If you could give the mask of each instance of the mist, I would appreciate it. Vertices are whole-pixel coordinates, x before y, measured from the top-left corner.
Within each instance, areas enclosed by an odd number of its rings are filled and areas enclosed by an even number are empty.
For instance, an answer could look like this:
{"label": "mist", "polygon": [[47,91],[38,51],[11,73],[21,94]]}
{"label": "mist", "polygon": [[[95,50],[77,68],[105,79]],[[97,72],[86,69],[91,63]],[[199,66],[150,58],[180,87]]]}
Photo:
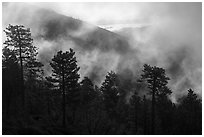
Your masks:
{"label": "mist", "polygon": [[[77,60],[80,67],[80,73],[81,77],[88,76],[94,81],[94,83],[100,85],[108,71],[112,70],[122,75],[124,79],[130,79],[133,83],[140,75],[143,64],[145,63],[162,67],[167,70],[167,74],[171,79],[169,85],[173,92],[172,99],[174,100],[180,96],[187,93],[187,88],[193,88],[200,96],[202,92],[202,78],[202,3],[30,3],[3,3],[3,20],[2,24],[4,29],[10,24],[21,24],[26,27],[31,28],[31,32],[34,39],[34,45],[39,48],[39,60],[45,65],[46,75],[51,72],[49,62],[55,53],[59,50],[67,50],[72,47],[76,52]],[[3,41],[6,39],[3,33]],[[125,75],[127,71],[131,75]]]}

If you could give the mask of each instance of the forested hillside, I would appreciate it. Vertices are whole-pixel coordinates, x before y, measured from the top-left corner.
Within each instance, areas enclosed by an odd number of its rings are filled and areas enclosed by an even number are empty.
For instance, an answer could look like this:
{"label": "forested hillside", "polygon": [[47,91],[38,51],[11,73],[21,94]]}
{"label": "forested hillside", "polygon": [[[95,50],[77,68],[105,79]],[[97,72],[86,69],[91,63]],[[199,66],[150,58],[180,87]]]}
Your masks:
{"label": "forested hillside", "polygon": [[[147,135],[160,134],[171,135],[180,134],[185,135],[202,134],[202,107],[201,98],[195,93],[193,89],[189,89],[182,97],[177,100],[177,103],[173,103],[169,96],[176,91],[172,91],[168,84],[171,79],[166,73],[165,69],[159,66],[152,66],[148,64],[143,64],[142,70],[133,81],[124,76],[129,74],[115,71],[108,70],[102,84],[96,85],[89,76],[81,77],[79,72],[81,68],[79,67],[75,51],[71,48],[68,50],[59,50],[50,58],[48,63],[52,71],[49,75],[45,74],[44,63],[40,62],[38,58],[38,49],[33,43],[32,33],[30,29],[20,25],[9,25],[4,31],[6,38],[3,44],[2,54],[2,134],[9,135],[13,134],[42,135],[57,134],[72,135],[134,135],[138,134]],[[116,49],[121,49],[118,51],[124,51],[129,48],[123,48],[123,46],[129,43],[118,42],[116,37]],[[79,45],[87,44],[82,40]],[[50,35],[46,38],[55,37],[54,35]],[[108,46],[106,49],[101,50],[112,50]],[[92,42],[90,48],[95,46]],[[135,66],[135,70],[140,69]],[[50,32],[47,34],[54,34]]]}

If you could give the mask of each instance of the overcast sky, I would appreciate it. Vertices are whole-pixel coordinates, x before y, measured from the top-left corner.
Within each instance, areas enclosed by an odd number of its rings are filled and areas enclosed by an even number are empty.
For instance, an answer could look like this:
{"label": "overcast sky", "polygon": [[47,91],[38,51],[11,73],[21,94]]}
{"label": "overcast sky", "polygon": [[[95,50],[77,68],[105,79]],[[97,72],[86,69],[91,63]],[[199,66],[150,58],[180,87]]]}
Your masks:
{"label": "overcast sky", "polygon": [[[196,31],[201,31],[202,21],[202,3],[178,3],[180,2],[170,3],[166,2],[166,3],[151,3],[146,2],[146,3],[139,2],[131,3],[120,2],[110,3],[112,2],[106,3],[98,3],[100,2],[94,3],[95,2],[90,3],[84,2],[86,3],[49,3],[43,2],[45,3],[16,3],[12,6],[19,5],[35,5],[35,6],[54,10],[59,13],[62,14],[83,20],[98,26],[111,25],[115,24],[136,26],[147,25],[164,25],[163,22],[166,21],[165,23],[171,23],[175,21],[177,23],[185,23],[182,25],[188,25]],[[12,9],[7,10],[13,10]],[[176,24],[179,25],[181,24]]]}
{"label": "overcast sky", "polygon": [[139,2],[135,3],[96,3],[92,2],[94,3],[39,3],[35,3],[35,5],[46,8],[50,8],[55,10],[56,11],[65,15],[72,16],[86,21],[92,23],[96,25],[113,24],[124,24],[122,23],[131,24],[145,24],[154,23],[151,21],[156,21],[155,19],[160,20],[158,19],[172,17],[174,16],[175,18],[188,16],[191,20],[192,18],[194,22],[197,27],[200,27],[202,18],[201,17],[202,12],[201,11],[201,3],[146,3]]}

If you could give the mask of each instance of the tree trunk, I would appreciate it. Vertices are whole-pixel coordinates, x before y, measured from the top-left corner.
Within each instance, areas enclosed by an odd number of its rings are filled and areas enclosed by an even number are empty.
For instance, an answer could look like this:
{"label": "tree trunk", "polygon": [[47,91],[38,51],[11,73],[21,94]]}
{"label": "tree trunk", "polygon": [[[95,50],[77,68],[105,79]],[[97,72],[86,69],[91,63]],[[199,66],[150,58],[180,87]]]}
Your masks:
{"label": "tree trunk", "polygon": [[146,123],[147,119],[147,118],[146,114],[147,116],[146,109],[146,96],[144,94],[144,101],[143,99],[144,105],[143,103],[144,107],[143,109],[144,109],[143,115],[144,117],[144,121],[143,125],[144,127],[143,126],[144,134],[145,136],[147,133],[147,123],[146,125],[147,121]]}
{"label": "tree trunk", "polygon": [[25,98],[24,85],[24,80],[23,67],[22,53],[22,52],[20,40],[20,35],[19,38],[19,50],[20,54],[19,52],[20,56],[20,60],[21,72],[21,86],[22,96],[22,100],[24,111],[25,109]]}
{"label": "tree trunk", "polygon": [[155,84],[156,78],[154,77],[153,81],[153,85],[152,98],[152,127],[151,125],[152,129],[152,135],[156,134],[155,133],[155,87],[156,89]]}
{"label": "tree trunk", "polygon": [[25,98],[24,87],[24,83],[23,68],[22,53],[21,40],[18,28],[17,26],[18,39],[19,51],[20,64],[21,68],[21,75],[20,73],[21,79],[21,85],[22,97],[22,101],[23,109],[25,112]]}
{"label": "tree trunk", "polygon": [[64,75],[64,66],[62,69],[62,84],[63,96],[62,107],[63,105],[62,109],[63,113],[63,127],[66,127],[66,116],[65,118],[66,114],[66,111],[65,102],[66,104],[65,99],[65,88]]}
{"label": "tree trunk", "polygon": [[51,114],[50,103],[50,94],[48,92],[47,99],[47,111],[49,118]]}
{"label": "tree trunk", "polygon": [[135,111],[135,132],[137,135],[138,127],[138,104],[136,102]]}

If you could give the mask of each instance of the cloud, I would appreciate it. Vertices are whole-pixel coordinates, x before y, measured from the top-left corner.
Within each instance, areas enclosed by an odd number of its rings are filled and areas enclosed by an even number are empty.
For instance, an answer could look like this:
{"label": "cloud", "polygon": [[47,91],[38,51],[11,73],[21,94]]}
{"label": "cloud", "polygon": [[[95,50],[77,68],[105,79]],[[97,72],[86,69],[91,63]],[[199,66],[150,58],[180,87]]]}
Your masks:
{"label": "cloud", "polygon": [[[186,88],[191,87],[201,95],[202,53],[202,3],[33,3],[29,4],[25,3],[3,3],[3,29],[9,24],[23,24],[27,27],[30,27],[36,44],[39,48],[39,57],[44,63],[49,62],[50,58],[54,55],[57,50],[66,50],[72,47],[76,52],[78,62],[81,67],[80,73],[82,77],[88,75],[97,83],[101,83],[107,71],[114,70],[121,74],[130,70],[134,78],[138,76],[141,72],[142,66],[145,62],[153,65],[157,65],[166,69],[167,73],[171,79],[169,84],[175,95],[184,94]],[[101,26],[112,31],[115,31],[118,35],[89,24],[89,23]],[[50,9],[47,11],[38,9],[43,8]],[[86,21],[82,23],[78,19]],[[57,11],[57,14],[51,10]],[[67,16],[59,15],[62,14]]]}
{"label": "cloud", "polygon": [[[137,57],[143,63],[148,63],[152,65],[157,65],[162,67],[166,69],[167,73],[171,79],[169,84],[175,94],[182,94],[187,93],[187,88],[192,87],[197,93],[201,95],[201,85],[202,51],[202,12],[201,3],[148,3],[145,8],[141,8],[141,15],[147,22],[142,25],[143,23],[135,27],[129,26],[128,28],[126,25],[120,24],[120,30],[118,29],[115,32],[125,36],[129,41],[130,45],[134,48],[139,50]],[[118,25],[109,26],[113,30],[115,26],[118,28]],[[196,74],[201,76],[199,77],[195,76]],[[194,75],[194,77],[191,76]]]}

